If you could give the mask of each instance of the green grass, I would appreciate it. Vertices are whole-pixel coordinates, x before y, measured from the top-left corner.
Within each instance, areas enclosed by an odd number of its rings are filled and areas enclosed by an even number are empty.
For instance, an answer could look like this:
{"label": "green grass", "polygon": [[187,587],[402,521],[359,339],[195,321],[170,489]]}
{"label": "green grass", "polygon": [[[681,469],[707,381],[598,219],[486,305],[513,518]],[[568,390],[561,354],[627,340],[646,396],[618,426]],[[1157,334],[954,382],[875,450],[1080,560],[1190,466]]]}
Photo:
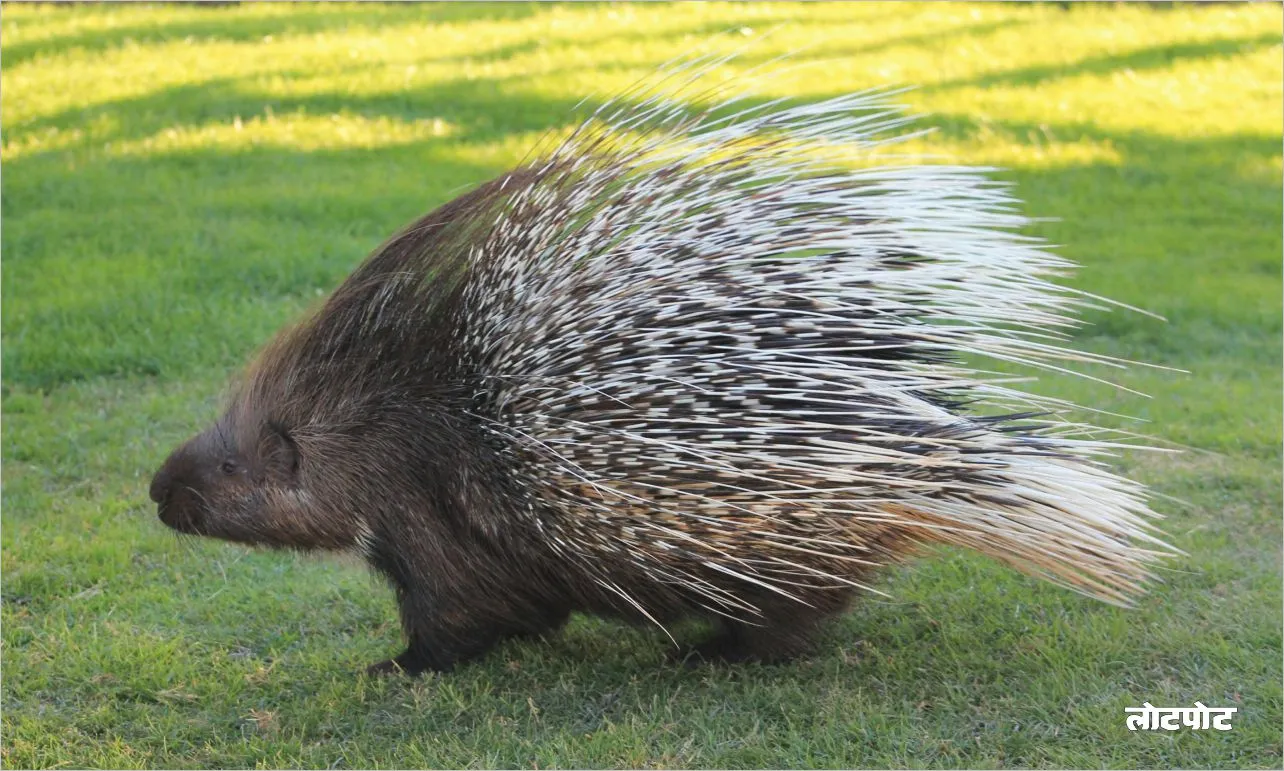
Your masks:
{"label": "green grass", "polygon": [[[0,54],[3,121],[3,763],[4,767],[857,766],[1281,767],[1281,12],[1279,6],[781,5],[679,5],[4,7]],[[227,378],[273,331],[335,285],[379,240],[418,214],[514,163],[546,129],[564,127],[581,96],[607,94],[712,39],[716,48],[752,43],[738,69],[800,47],[802,66],[765,85],[766,93],[810,100],[888,82],[920,84],[904,100],[940,130],[916,145],[962,162],[1003,166],[1033,215],[1055,217],[1037,230],[1086,266],[1074,284],[1166,315],[1167,324],[1133,313],[1095,313],[1079,342],[1089,349],[1189,370],[1189,375],[1133,369],[1121,381],[1154,396],[1146,401],[1078,380],[1043,378],[1040,389],[1150,420],[1144,430],[1192,449],[1183,454],[1127,458],[1128,471],[1185,504],[1161,502],[1173,541],[1187,552],[1135,611],[1121,611],[1033,581],[976,557],[951,551],[888,574],[881,590],[827,632],[817,657],[789,666],[680,670],[666,665],[660,635],[580,618],[550,644],[513,644],[451,675],[414,682],[365,679],[356,673],[400,644],[390,593],[356,566],[175,539],[158,524],[144,492],[151,472],[172,446],[212,417]],[[1124,706],[1192,704],[1238,706],[1233,731],[1133,734],[1124,729]]]}

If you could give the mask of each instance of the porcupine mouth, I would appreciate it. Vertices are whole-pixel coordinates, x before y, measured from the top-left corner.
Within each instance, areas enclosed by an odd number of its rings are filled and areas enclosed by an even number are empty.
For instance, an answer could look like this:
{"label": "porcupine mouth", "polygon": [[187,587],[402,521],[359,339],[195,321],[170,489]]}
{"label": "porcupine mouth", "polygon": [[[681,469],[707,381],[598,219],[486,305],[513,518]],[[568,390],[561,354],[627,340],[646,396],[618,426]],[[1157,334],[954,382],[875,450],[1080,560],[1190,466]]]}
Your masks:
{"label": "porcupine mouth", "polygon": [[181,533],[193,535],[206,535],[203,526],[204,514],[194,507],[186,506],[176,506],[173,501],[170,499],[157,504],[158,516],[162,523],[174,530]]}

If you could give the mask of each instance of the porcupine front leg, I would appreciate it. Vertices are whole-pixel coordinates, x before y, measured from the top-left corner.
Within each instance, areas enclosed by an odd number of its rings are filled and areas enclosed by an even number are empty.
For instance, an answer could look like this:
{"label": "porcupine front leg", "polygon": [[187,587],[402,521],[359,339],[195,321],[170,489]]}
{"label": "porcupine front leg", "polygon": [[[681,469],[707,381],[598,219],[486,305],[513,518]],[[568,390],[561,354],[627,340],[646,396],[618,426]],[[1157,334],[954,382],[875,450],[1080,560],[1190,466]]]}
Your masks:
{"label": "porcupine front leg", "polygon": [[407,651],[394,658],[373,665],[366,670],[372,674],[403,674],[416,675],[426,671],[446,672],[458,664],[483,656],[499,643],[507,639],[529,640],[539,638],[560,628],[569,619],[569,611],[562,609],[533,612],[521,623],[482,622],[464,615],[438,612],[429,616],[411,597],[402,601],[402,625],[408,639]]}
{"label": "porcupine front leg", "polygon": [[483,656],[499,643],[508,638],[531,639],[555,631],[567,622],[571,609],[561,605],[529,601],[514,601],[521,596],[517,590],[503,591],[451,584],[447,593],[442,581],[420,575],[393,554],[382,560],[375,553],[371,560],[375,567],[388,578],[396,593],[403,630],[408,642],[406,650],[396,657],[370,666],[367,671],[373,674],[400,673],[414,675],[427,671],[446,672],[458,664]]}
{"label": "porcupine front leg", "polygon": [[[372,665],[366,671],[372,674],[399,673],[414,675],[427,671],[446,672],[461,662],[484,654],[500,640],[504,632],[503,627],[474,612],[460,602],[451,599],[451,594],[459,594],[462,587],[449,585],[422,572],[428,565],[408,561],[403,553],[404,543],[385,537],[371,539],[367,553],[371,567],[384,576],[395,591],[403,631],[407,640],[407,649],[398,656]],[[451,573],[444,560],[425,560],[447,574]]]}
{"label": "porcupine front leg", "polygon": [[476,614],[460,603],[433,596],[422,582],[404,579],[395,582],[402,626],[407,640],[407,649],[398,656],[371,666],[367,671],[373,674],[392,673],[419,674],[426,671],[447,672],[457,665],[485,654],[512,631],[502,622]]}

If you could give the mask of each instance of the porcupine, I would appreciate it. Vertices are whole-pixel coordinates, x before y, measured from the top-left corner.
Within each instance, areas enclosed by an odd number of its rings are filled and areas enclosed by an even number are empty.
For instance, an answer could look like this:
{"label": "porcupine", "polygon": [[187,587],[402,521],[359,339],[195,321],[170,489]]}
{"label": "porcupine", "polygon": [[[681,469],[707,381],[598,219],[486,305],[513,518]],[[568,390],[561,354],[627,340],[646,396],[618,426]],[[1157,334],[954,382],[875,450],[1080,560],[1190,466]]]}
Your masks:
{"label": "porcupine", "polygon": [[1107,303],[1052,281],[1074,266],[1028,235],[1015,198],[984,169],[936,165],[841,165],[816,148],[879,148],[909,121],[884,92],[870,91],[800,106],[728,100],[715,109],[686,106],[679,96],[686,84],[608,101],[551,150],[427,214],[378,248],[311,317],[284,331],[258,355],[215,424],[176,450],[157,473],[149,490],[163,522],[180,531],[270,547],[358,552],[390,582],[398,600],[407,649],[371,671],[441,671],[483,654],[505,637],[550,633],[576,611],[661,625],[694,616],[717,626],[694,650],[707,659],[779,661],[806,651],[819,622],[841,611],[877,568],[933,543],[961,545],[1105,601],[1124,604],[1142,591],[1166,546],[1155,536],[1145,489],[1103,465],[1115,444],[1075,418],[1071,404],[1017,390],[1012,380],[975,368],[979,357],[1065,372],[1060,362],[1106,360],[1064,347],[1079,308]]}

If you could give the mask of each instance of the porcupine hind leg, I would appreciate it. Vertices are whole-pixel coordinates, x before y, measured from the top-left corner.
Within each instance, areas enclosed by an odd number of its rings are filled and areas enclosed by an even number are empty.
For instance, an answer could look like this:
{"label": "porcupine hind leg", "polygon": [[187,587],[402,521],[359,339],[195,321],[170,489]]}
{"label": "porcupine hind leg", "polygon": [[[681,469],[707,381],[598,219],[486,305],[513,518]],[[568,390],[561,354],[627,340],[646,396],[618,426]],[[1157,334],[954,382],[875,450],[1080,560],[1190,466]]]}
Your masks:
{"label": "porcupine hind leg", "polygon": [[569,619],[570,611],[563,608],[557,609],[548,609],[537,615],[532,616],[533,621],[504,635],[504,639],[527,641],[544,639],[561,629]]}
{"label": "porcupine hind leg", "polygon": [[718,630],[712,637],[682,653],[681,659],[689,665],[717,661],[729,663],[753,662],[764,663],[783,663],[812,651],[815,634],[824,621],[846,608],[853,594],[850,590],[830,590],[807,598],[809,606],[781,598],[757,603],[763,615],[750,621],[718,620]]}

